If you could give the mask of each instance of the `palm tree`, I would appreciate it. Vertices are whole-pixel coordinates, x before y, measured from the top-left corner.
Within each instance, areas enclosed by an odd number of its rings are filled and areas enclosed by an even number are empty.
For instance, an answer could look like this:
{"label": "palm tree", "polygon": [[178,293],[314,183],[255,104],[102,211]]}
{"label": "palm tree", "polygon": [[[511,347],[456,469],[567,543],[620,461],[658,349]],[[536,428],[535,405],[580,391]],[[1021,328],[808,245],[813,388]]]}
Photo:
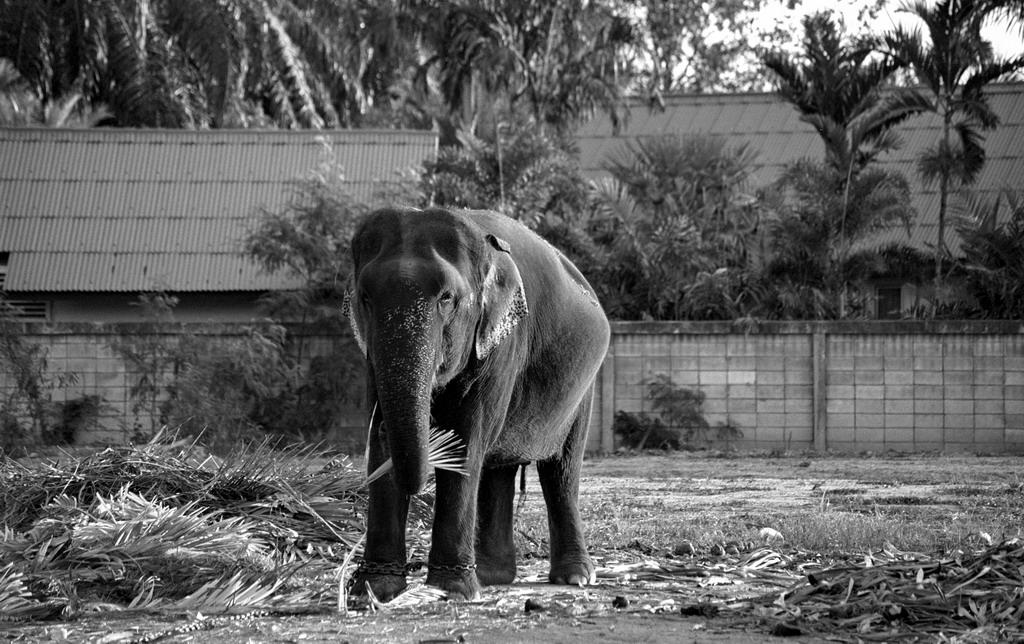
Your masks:
{"label": "palm tree", "polygon": [[924,29],[898,27],[882,37],[882,50],[897,64],[913,71],[926,90],[907,89],[900,94],[901,103],[910,108],[935,113],[942,121],[941,139],[919,159],[918,171],[926,183],[938,182],[940,201],[939,205],[935,279],[937,291],[941,286],[942,262],[948,255],[945,236],[949,192],[955,187],[974,183],[985,162],[982,132],[996,128],[999,122],[983,91],[987,84],[1024,67],[1024,57],[1013,60],[995,60],[991,45],[981,37],[981,26],[997,4],[983,0],[941,0],[934,5],[918,0],[904,8],[923,22]]}
{"label": "palm tree", "polygon": [[572,0],[547,3],[526,3],[515,0],[497,0],[493,2],[461,2],[423,9],[410,8],[411,13],[427,17],[419,22],[424,58],[417,72],[420,85],[431,73],[436,78],[445,103],[452,113],[461,115],[469,122],[487,103],[502,102],[513,111],[520,110],[540,123],[560,129],[576,124],[598,109],[608,110],[615,117],[621,102],[618,55],[632,37],[629,23],[601,2],[582,3]]}
{"label": "palm tree", "polygon": [[[856,274],[848,269],[859,264],[851,260],[854,244],[867,232],[906,222],[913,212],[909,205],[909,190],[903,177],[868,168],[881,154],[897,148],[900,143],[894,127],[917,111],[919,107],[890,99],[879,90],[898,66],[891,60],[871,61],[871,44],[866,41],[846,42],[839,27],[828,13],[817,13],[804,18],[803,56],[797,59],[778,52],[765,55],[762,62],[778,76],[778,92],[799,111],[801,120],[815,127],[825,146],[826,168],[816,168],[804,161],[791,165],[782,180],[782,187],[792,190],[799,200],[794,226],[782,227],[800,238],[805,232],[822,234],[815,243],[819,248],[807,251],[827,264],[822,274],[835,274],[835,279],[826,281],[837,299],[837,310],[840,317],[845,316],[847,295],[846,282]],[[866,211],[861,205],[871,201],[876,207]],[[796,267],[801,261],[779,264]]]}
{"label": "palm tree", "polygon": [[45,106],[41,105],[37,96],[30,91],[27,84],[11,63],[5,59],[0,59],[0,127],[37,126],[72,128],[81,128],[94,127],[110,117],[109,111],[101,105],[85,105],[81,94],[77,93],[64,97],[58,97]]}
{"label": "palm tree", "polygon": [[[1024,315],[1024,240],[1024,192],[1005,190],[990,201],[968,198],[964,214],[957,218],[956,225],[963,241],[961,249],[963,258],[959,267],[965,292],[971,297],[971,309],[987,317],[1006,319],[1021,319]],[[1006,216],[999,216],[1004,203],[1008,212]]]}
{"label": "palm tree", "polygon": [[643,138],[610,156],[604,166],[612,177],[593,184],[591,195],[593,216],[583,224],[599,255],[585,264],[610,315],[623,319],[733,319],[750,315],[758,308],[759,294],[747,289],[749,266],[758,262],[762,205],[745,192],[754,156],[745,145],[729,146],[724,139],[703,136],[683,137]]}
{"label": "palm tree", "polygon": [[319,28],[319,15],[347,4],[320,0],[61,0],[47,3],[36,0],[0,0],[0,56],[9,59],[44,107],[62,97],[80,93],[86,103],[107,105],[117,126],[214,127],[259,124],[316,128],[338,123],[338,96],[350,90],[340,50],[332,43],[332,33]]}
{"label": "palm tree", "polygon": [[1024,0],[981,0],[981,10],[990,18],[1007,20],[1011,23],[1016,23],[1019,32],[1024,37]]}
{"label": "palm tree", "polygon": [[[785,313],[787,317],[812,318],[846,317],[865,312],[866,299],[861,288],[869,278],[889,271],[885,258],[903,249],[897,247],[882,248],[869,242],[874,234],[901,224],[908,227],[912,213],[909,184],[903,175],[874,167],[865,168],[849,178],[842,169],[805,159],[787,165],[777,185],[787,194],[786,202],[771,223],[770,252],[763,274],[777,290],[778,302],[774,308]],[[832,213],[843,211],[843,219],[837,219]]]}
{"label": "palm tree", "polygon": [[801,119],[816,128],[825,145],[826,161],[846,174],[853,174],[875,161],[880,154],[897,148],[900,142],[892,129],[914,112],[912,107],[895,104],[885,99],[880,90],[898,66],[891,61],[872,62],[870,42],[845,42],[841,31],[829,13],[816,13],[803,19],[804,36],[802,60],[779,52],[767,53],[762,59],[765,65],[777,75],[779,94],[801,113]]}

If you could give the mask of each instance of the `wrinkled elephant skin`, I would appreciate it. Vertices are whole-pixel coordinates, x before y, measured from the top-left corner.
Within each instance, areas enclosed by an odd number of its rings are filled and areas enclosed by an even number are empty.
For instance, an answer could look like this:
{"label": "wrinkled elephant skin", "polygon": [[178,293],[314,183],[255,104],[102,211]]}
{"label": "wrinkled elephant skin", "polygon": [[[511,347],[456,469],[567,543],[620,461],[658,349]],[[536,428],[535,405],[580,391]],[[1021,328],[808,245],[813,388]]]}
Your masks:
{"label": "wrinkled elephant skin", "polygon": [[371,483],[364,560],[355,577],[354,593],[365,593],[367,584],[378,598],[386,601],[405,589],[406,523],[409,497],[420,490],[428,477],[427,448],[429,425],[455,432],[465,445],[468,475],[436,470],[436,498],[427,583],[447,590],[449,598],[478,598],[481,584],[509,584],[517,574],[513,537],[513,506],[516,471],[525,463],[536,462],[547,510],[550,535],[551,583],[580,584],[591,582],[594,569],[584,541],[578,507],[578,487],[596,375],[609,345],[609,325],[589,283],[562,254],[530,230],[510,218],[488,211],[385,209],[370,214],[359,226],[352,243],[355,275],[349,314],[355,335],[367,357],[368,409],[376,409],[370,424],[367,468],[372,472],[390,456],[394,463],[393,473]]}

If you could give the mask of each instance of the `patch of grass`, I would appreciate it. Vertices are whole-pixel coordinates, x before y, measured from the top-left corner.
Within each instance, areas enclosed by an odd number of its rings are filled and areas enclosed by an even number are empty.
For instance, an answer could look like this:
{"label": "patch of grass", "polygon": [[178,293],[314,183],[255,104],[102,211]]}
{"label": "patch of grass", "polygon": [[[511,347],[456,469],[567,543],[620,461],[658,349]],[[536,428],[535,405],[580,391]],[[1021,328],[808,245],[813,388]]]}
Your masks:
{"label": "patch of grass", "polygon": [[942,501],[938,499],[926,499],[921,497],[911,496],[893,496],[889,497],[878,497],[869,499],[870,502],[880,505],[921,505],[938,504]]}
{"label": "patch of grass", "polygon": [[781,518],[776,528],[784,535],[787,545],[812,551],[836,553],[864,552],[880,548],[884,543],[889,543],[902,550],[915,550],[928,549],[935,538],[927,524],[917,521],[895,523],[890,518],[877,514],[866,514],[830,511],[802,513],[798,516]]}
{"label": "patch of grass", "polygon": [[941,494],[959,497],[964,496],[970,497],[983,496],[991,493],[991,490],[982,487],[970,485],[955,485],[939,489]]}
{"label": "patch of grass", "polygon": [[[842,477],[848,480],[872,480],[873,488],[867,484],[829,488],[827,478],[818,490],[774,480],[775,470],[755,467],[765,459],[740,459],[734,468],[712,467],[710,461],[690,454],[682,457],[644,456],[631,468],[629,456],[609,459],[609,472],[601,471],[601,478],[590,477],[581,499],[584,529],[591,548],[625,548],[642,544],[656,551],[670,551],[681,542],[692,543],[698,552],[720,543],[765,544],[760,528],[770,528],[784,535],[783,546],[838,555],[876,550],[887,544],[908,551],[943,552],[966,546],[976,547],[984,542],[983,533],[995,539],[1020,535],[1021,496],[1014,487],[1006,495],[1002,484],[986,489],[993,473],[978,471],[967,463],[945,468],[956,486],[970,486],[982,495],[971,498],[969,507],[961,507],[956,498],[940,493],[899,494],[900,481],[913,480],[916,485],[939,483],[929,472],[936,458],[887,460],[875,459],[839,460],[838,467],[848,472],[864,463],[887,470],[881,477]],[[530,536],[519,544],[521,552],[539,543],[546,554],[547,526],[541,498],[532,495],[518,522]],[[773,510],[771,497],[780,484],[788,507],[783,511]],[[890,496],[874,496],[879,492],[889,492]]]}
{"label": "patch of grass", "polygon": [[836,488],[826,490],[826,495],[838,496],[861,495],[865,494],[868,491],[864,488]]}

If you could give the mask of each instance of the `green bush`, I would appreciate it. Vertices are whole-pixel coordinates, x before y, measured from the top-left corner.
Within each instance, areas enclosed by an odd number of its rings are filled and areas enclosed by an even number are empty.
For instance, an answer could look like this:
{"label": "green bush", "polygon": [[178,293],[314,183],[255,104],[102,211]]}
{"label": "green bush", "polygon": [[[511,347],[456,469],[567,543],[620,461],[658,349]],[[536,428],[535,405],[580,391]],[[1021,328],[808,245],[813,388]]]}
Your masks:
{"label": "green bush", "polygon": [[53,401],[53,391],[70,386],[77,382],[76,374],[66,372],[54,373],[50,371],[47,350],[43,347],[25,340],[23,325],[16,318],[15,311],[0,292],[0,383],[6,385],[0,391],[0,454],[24,453],[36,446],[53,440],[53,427],[59,422],[60,404]]}
{"label": "green bush", "polygon": [[262,417],[274,398],[298,378],[294,360],[287,356],[284,327],[271,324],[245,326],[236,338],[225,334],[196,334],[173,322],[173,311],[178,299],[164,294],[141,294],[139,304],[147,321],[134,333],[124,335],[112,344],[112,349],[123,358],[134,380],[129,391],[135,413],[149,415],[151,424],[148,429],[136,427],[135,441],[154,435],[162,427],[167,426],[185,435],[195,437],[214,452],[225,452],[244,442],[261,442],[265,439]]}
{"label": "green bush", "polygon": [[529,118],[504,112],[491,127],[479,127],[476,135],[463,131],[458,132],[459,145],[440,148],[437,158],[425,163],[420,182],[422,205],[476,209],[491,209],[507,215],[544,234],[546,228],[558,227],[562,222],[575,222],[586,208],[587,190],[571,148],[570,139],[546,131]]}
{"label": "green bush", "polygon": [[699,390],[675,385],[667,375],[658,374],[647,381],[648,393],[655,411],[651,414],[616,411],[612,428],[625,446],[635,449],[653,448],[670,450],[693,449],[721,443],[728,449],[730,442],[743,437],[741,429],[729,421],[719,422],[712,426],[706,417],[703,407],[706,395]]}
{"label": "green bush", "polygon": [[84,394],[56,404],[57,410],[54,424],[47,437],[50,444],[65,445],[74,444],[82,434],[99,427],[99,419],[112,408],[102,396],[93,394],[89,395]]}

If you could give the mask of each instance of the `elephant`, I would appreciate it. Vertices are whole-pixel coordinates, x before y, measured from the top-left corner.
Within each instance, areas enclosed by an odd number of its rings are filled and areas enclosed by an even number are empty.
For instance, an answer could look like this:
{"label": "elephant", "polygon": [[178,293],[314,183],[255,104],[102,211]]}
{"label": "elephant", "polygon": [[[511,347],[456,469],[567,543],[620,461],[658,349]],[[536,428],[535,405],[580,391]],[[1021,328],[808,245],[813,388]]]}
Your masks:
{"label": "elephant", "polygon": [[550,583],[580,585],[593,582],[594,568],[585,543],[578,504],[579,482],[591,410],[594,384],[609,344],[610,326],[590,284],[563,254],[521,223],[496,212],[443,209],[384,208],[370,213],[357,226],[351,246],[354,270],[347,315],[367,364],[367,410],[372,410],[367,447],[367,472],[373,472],[391,457],[392,473],[370,483],[364,556],[353,578],[353,595],[365,594],[367,586],[380,601],[388,601],[407,587],[406,525],[410,496],[420,492],[429,476],[428,439],[431,423],[455,434],[465,447],[465,474],[436,468],[434,516],[426,582],[447,592],[448,599],[478,599],[482,585],[510,584],[516,576],[516,554],[513,539],[513,507],[517,469],[535,461],[546,507],[550,540]]}

